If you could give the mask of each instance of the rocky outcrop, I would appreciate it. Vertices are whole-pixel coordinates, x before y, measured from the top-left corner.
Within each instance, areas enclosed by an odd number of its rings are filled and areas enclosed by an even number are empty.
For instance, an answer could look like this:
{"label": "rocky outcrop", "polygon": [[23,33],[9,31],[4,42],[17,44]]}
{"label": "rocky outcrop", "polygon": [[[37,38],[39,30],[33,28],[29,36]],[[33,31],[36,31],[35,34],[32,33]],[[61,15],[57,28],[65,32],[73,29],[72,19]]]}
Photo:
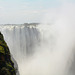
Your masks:
{"label": "rocky outcrop", "polygon": [[[16,72],[17,72],[17,67],[18,67],[18,65],[16,66],[16,70],[14,66],[14,62],[13,61],[15,61],[16,64],[17,64],[16,61],[13,59],[13,56],[11,60],[11,54],[8,46],[7,46],[7,43],[5,42],[3,35],[1,34],[1,32],[0,32],[0,75],[16,75]],[[13,59],[13,61],[12,60]],[[19,73],[18,73],[19,74]]]}

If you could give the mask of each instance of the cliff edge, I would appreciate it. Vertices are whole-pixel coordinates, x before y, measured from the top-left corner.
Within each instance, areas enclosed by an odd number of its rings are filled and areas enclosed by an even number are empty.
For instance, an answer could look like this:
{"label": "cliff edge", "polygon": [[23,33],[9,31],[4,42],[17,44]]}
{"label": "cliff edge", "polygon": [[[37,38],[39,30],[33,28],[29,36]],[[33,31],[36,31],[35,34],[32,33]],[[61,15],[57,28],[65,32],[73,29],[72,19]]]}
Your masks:
{"label": "cliff edge", "polygon": [[0,31],[0,75],[16,75],[16,69],[14,68],[14,64],[11,58],[11,54],[8,46],[7,45],[7,44],[4,39],[3,35]]}

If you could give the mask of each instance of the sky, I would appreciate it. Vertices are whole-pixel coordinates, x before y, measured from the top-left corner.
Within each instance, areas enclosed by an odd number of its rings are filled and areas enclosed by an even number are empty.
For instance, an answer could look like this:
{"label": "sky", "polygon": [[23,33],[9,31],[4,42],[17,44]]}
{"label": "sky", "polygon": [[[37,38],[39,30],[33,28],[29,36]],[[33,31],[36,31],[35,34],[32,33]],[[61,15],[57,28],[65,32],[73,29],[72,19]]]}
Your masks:
{"label": "sky", "polygon": [[48,11],[49,9],[51,11],[60,7],[61,7],[64,2],[70,2],[74,3],[75,1],[75,0],[0,0],[0,24],[21,24],[26,23],[37,22],[41,22],[44,16]]}

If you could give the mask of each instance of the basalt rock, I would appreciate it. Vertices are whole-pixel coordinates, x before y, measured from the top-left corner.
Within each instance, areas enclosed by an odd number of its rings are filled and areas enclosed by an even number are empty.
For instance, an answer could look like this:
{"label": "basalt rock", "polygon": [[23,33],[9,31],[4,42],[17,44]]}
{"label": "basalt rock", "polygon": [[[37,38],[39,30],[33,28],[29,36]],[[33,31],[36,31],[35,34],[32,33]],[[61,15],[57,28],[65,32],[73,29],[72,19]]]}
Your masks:
{"label": "basalt rock", "polygon": [[[11,53],[10,53],[9,47],[7,46],[7,43],[5,42],[3,35],[1,34],[1,32],[0,32],[0,75],[19,75],[19,72],[18,72],[18,66],[15,60],[14,60],[14,58],[11,56]],[[16,66],[14,67],[14,62],[15,62]],[[12,58],[11,58],[12,57]],[[18,73],[17,73],[18,72]]]}

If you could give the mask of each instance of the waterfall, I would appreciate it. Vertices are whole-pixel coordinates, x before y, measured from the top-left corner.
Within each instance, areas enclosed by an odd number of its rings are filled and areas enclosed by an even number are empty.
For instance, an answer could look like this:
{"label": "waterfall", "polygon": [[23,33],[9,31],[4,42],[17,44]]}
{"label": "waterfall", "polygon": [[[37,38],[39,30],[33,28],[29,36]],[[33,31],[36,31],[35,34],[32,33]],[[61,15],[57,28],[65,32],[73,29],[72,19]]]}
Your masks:
{"label": "waterfall", "polygon": [[34,52],[34,48],[39,41],[39,33],[37,29],[36,30],[35,26],[28,27],[24,25],[7,25],[3,26],[0,26],[1,32],[3,33],[5,40],[7,43],[10,49],[11,53],[15,54],[13,56],[17,58],[18,58],[23,55],[27,56],[28,55]]}
{"label": "waterfall", "polygon": [[[19,69],[20,75],[75,75],[75,43],[75,5],[69,4],[65,5],[64,3],[64,6],[60,9],[62,9],[60,13],[58,13],[54,18],[54,14],[50,19],[49,14],[49,12],[45,19],[45,22],[41,24],[36,26],[32,25],[27,26],[23,25],[0,25],[0,30],[3,34],[6,41],[10,49],[11,53],[16,61],[17,61]],[[52,17],[52,21],[51,19]]]}
{"label": "waterfall", "polygon": [[31,24],[31,26],[21,25],[1,25],[0,27],[0,31],[3,33],[5,40],[6,41],[8,46],[9,46],[10,51],[14,58],[17,62],[17,63],[23,61],[24,61],[24,59],[34,54],[35,50],[33,49],[37,46],[35,45],[39,45],[40,40],[39,37],[39,32],[36,28],[36,26],[32,26]]}
{"label": "waterfall", "polygon": [[[74,42],[73,44],[74,39],[72,35],[68,35],[72,33],[69,30],[70,27],[67,28],[65,25],[64,28],[61,24],[62,27],[59,26],[61,25],[47,25],[43,24],[43,25],[34,26],[32,25],[28,26],[22,25],[1,25],[0,27],[0,31],[3,33],[5,40],[7,43],[10,49],[10,51],[14,58],[17,62],[19,69],[20,75],[71,75],[69,72],[68,74],[69,70],[72,74],[73,75],[74,71],[74,64],[73,60],[75,59],[73,57],[74,53],[73,55],[74,49],[73,51],[74,46]],[[65,31],[62,30],[64,29]]]}

